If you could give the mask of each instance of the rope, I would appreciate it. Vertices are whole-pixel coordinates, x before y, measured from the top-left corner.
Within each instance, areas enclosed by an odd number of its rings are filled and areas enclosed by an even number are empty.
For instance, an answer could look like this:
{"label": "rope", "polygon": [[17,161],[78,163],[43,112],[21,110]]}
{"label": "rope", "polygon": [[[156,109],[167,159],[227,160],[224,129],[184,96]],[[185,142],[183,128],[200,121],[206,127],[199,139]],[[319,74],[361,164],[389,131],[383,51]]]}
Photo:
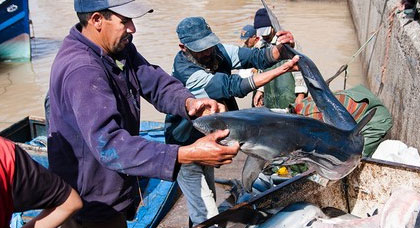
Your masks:
{"label": "rope", "polygon": [[348,71],[347,70],[349,65],[354,62],[356,58],[366,47],[368,43],[370,43],[380,30],[382,26],[382,23],[381,23],[378,28],[363,45],[353,54],[348,62],[340,67],[339,69],[333,76],[326,80],[327,85],[329,85],[330,82],[336,78],[343,72],[345,72],[344,89],[346,88],[347,75]]}
{"label": "rope", "polygon": [[[329,85],[331,81],[338,77],[341,73],[345,72],[344,85],[343,84],[344,89],[346,89],[347,77],[348,71],[347,71],[349,64],[353,63],[358,55],[366,48],[367,44],[371,42],[373,39],[378,33],[383,26],[384,25],[383,20],[383,15],[385,14],[386,6],[389,0],[384,1],[384,8],[382,12],[381,22],[376,30],[362,46],[353,54],[348,62],[340,67],[339,69],[333,76],[326,80],[327,85]],[[389,17],[388,18],[390,21],[391,17],[391,16],[395,15],[395,11],[397,7],[395,7],[391,12]],[[392,17],[392,22],[387,23],[389,24],[393,24],[393,19]],[[387,45],[387,49],[389,52],[389,48]]]}

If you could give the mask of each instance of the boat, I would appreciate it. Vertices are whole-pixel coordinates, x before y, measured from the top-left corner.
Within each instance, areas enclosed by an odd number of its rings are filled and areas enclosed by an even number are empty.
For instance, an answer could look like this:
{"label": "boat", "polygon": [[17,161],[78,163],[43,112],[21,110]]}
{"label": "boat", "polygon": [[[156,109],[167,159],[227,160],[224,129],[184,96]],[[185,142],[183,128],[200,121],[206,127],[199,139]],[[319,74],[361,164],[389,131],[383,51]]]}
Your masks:
{"label": "boat", "polygon": [[31,56],[30,41],[30,30],[29,26],[30,22],[29,17],[29,9],[28,0],[0,0],[0,61],[29,61]]}
{"label": "boat", "polygon": [[[177,182],[171,182],[153,178],[141,178],[139,182],[143,197],[143,205],[138,210],[135,219],[131,221],[127,221],[128,228],[156,227],[173,206],[176,200],[178,193]],[[46,143],[47,130],[44,118],[32,116],[28,116],[0,132],[0,136],[13,141],[22,148],[36,161],[45,167],[48,167],[48,161]],[[146,139],[164,143],[164,123],[148,121],[141,121],[140,130],[139,134]],[[15,213],[11,223],[11,227],[16,228],[20,228],[23,224],[39,214],[41,210],[32,210],[21,213]]]}
{"label": "boat", "polygon": [[392,191],[402,186],[409,187],[420,193],[420,167],[413,166],[392,162],[369,158],[363,158],[357,168],[350,174],[346,177],[338,181],[329,181],[319,176],[312,171],[308,171],[292,178],[276,186],[256,195],[248,201],[238,204],[227,210],[211,218],[196,226],[197,227],[210,227],[216,224],[221,224],[227,227],[241,227],[259,224],[267,219],[267,215],[272,211],[278,211],[294,203],[301,202],[307,202],[316,205],[321,208],[335,208],[347,213],[360,217],[364,217],[368,214],[372,215],[374,211],[383,207],[391,194]]}

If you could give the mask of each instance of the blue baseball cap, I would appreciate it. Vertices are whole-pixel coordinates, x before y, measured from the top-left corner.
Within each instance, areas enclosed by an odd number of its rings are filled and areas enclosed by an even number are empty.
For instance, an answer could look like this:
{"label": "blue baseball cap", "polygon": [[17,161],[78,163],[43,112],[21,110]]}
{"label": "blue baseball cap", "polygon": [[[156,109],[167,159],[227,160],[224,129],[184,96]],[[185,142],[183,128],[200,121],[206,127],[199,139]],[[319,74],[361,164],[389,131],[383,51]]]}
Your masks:
{"label": "blue baseball cap", "polygon": [[149,13],[153,12],[152,8],[138,1],[134,0],[74,0],[74,7],[76,12],[81,13],[88,13],[107,9],[125,17],[130,18],[137,18]]}
{"label": "blue baseball cap", "polygon": [[256,35],[256,31],[252,25],[247,25],[243,27],[241,31],[240,39],[244,40],[248,40],[247,39],[252,37],[252,36]]}
{"label": "blue baseball cap", "polygon": [[212,31],[209,25],[208,25],[203,17],[189,17],[182,20],[178,25],[176,31],[178,35],[180,42],[186,46],[190,50],[194,52],[200,52],[212,47],[220,43],[219,39]]}

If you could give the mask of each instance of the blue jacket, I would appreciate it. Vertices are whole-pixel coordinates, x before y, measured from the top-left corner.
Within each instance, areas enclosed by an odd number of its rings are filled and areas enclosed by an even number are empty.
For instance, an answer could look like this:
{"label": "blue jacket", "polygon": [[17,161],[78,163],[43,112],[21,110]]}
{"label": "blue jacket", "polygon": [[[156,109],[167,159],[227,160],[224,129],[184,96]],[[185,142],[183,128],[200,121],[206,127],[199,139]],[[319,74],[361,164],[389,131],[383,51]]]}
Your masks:
{"label": "blue jacket", "polygon": [[[182,82],[197,98],[208,97],[226,105],[228,110],[239,110],[234,97],[243,97],[256,88],[254,83],[252,77],[243,79],[238,75],[230,73],[234,69],[244,69],[251,68],[264,69],[273,65],[277,62],[272,55],[272,47],[261,49],[256,49],[242,48],[234,45],[218,44],[215,49],[218,62],[218,69],[214,72],[210,72],[189,59],[184,52],[180,51],[175,58],[173,68],[173,76]],[[192,143],[203,135],[193,128],[191,122],[179,116],[167,115],[165,122],[165,137],[168,142],[183,145],[187,145]]]}
{"label": "blue jacket", "polygon": [[49,91],[51,112],[48,142],[48,153],[50,169],[61,177],[79,192],[84,202],[84,206],[77,216],[78,220],[93,221],[103,219],[118,212],[123,212],[133,205],[134,197],[139,194],[135,176],[142,176],[173,180],[176,173],[178,146],[163,144],[146,140],[138,135],[140,122],[140,96],[154,105],[157,110],[182,116],[188,118],[185,108],[185,100],[193,95],[177,80],[170,76],[157,66],[149,64],[137,51],[133,44],[129,44],[118,60],[125,65],[122,69],[117,66],[115,61],[100,48],[81,34],[81,26],[78,24],[70,30],[70,34],[65,38],[52,66]]}

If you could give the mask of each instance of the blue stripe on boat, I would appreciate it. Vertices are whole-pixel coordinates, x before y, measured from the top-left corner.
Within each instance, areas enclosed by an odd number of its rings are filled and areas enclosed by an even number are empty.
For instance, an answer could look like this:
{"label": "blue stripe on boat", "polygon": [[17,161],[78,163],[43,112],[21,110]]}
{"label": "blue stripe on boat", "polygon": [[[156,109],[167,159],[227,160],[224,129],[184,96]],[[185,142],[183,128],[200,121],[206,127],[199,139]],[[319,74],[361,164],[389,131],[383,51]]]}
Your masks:
{"label": "blue stripe on boat", "polygon": [[24,18],[25,16],[25,11],[24,13],[23,11],[19,13],[14,16],[1,24],[0,25],[0,31],[1,31],[6,28],[20,20]]}

